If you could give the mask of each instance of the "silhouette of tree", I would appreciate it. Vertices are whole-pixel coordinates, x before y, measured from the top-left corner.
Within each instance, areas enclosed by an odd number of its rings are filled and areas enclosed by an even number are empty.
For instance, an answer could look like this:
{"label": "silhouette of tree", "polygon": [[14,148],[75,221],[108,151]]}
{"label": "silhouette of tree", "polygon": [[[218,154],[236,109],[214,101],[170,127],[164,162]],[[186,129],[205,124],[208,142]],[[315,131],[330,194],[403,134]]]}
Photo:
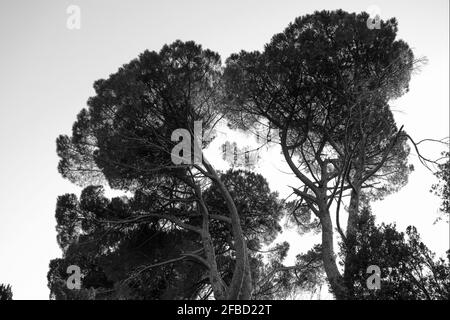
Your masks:
{"label": "silhouette of tree", "polygon": [[[79,200],[75,195],[67,194],[58,198],[56,214],[58,235],[58,241],[64,253],[63,258],[52,260],[48,277],[52,299],[183,299],[208,298],[211,294],[212,289],[208,279],[208,262],[198,258],[204,250],[201,240],[195,232],[183,229],[160,218],[167,216],[172,209],[157,204],[162,197],[155,195],[147,195],[138,190],[132,198],[127,197],[107,199],[101,186],[88,186],[83,191]],[[278,223],[283,211],[282,203],[278,200],[276,193],[271,193],[265,180],[262,176],[247,171],[228,171],[222,175],[221,179],[230,192],[239,211],[246,242],[251,252],[257,252],[265,245],[271,244],[281,229]],[[230,232],[229,216],[224,199],[215,185],[210,185],[204,192],[205,204],[214,215],[220,215],[222,219],[212,220],[209,227],[214,240],[213,244],[220,276],[225,282],[232,281],[235,264],[235,244]],[[66,283],[68,265],[78,265],[83,273],[83,290],[68,290]],[[201,222],[201,216],[195,208],[187,205],[179,210],[185,211],[183,223],[197,227]],[[261,276],[255,268],[264,266],[263,255],[250,253],[249,258],[252,269],[254,282],[261,281]],[[149,209],[159,212],[158,216],[148,215]]]}
{"label": "silhouette of tree", "polygon": [[[368,13],[352,14],[339,10],[318,12],[298,18],[281,33],[275,35],[262,52],[241,52],[230,57],[223,72],[219,55],[192,42],[177,41],[158,52],[146,51],[106,79],[95,81],[96,94],[79,114],[70,136],[61,135],[57,140],[60,174],[84,188],[79,200],[75,195],[59,196],[56,211],[58,240],[64,258],[51,260],[48,280],[52,299],[193,299],[261,299],[286,298],[298,289],[312,290],[323,283],[323,271],[336,299],[366,297],[361,273],[370,259],[360,255],[365,244],[392,238],[401,248],[407,267],[396,260],[384,261],[382,251],[372,252],[377,259],[397,272],[389,275],[387,289],[381,293],[368,294],[373,298],[385,296],[439,298],[446,294],[445,261],[435,261],[431,252],[422,244],[414,228],[407,229],[408,241],[391,226],[363,225],[361,219],[371,220],[364,210],[372,199],[381,199],[405,185],[412,167],[406,162],[410,151],[407,141],[411,141],[423,164],[431,163],[418,152],[417,143],[395,122],[389,101],[405,94],[413,70],[424,60],[416,59],[406,43],[397,39],[396,19],[381,22],[381,29],[368,29]],[[231,170],[220,174],[198,149],[208,146],[215,126],[224,116],[232,126],[256,133],[258,142],[279,144],[283,157],[301,185],[291,188],[295,199],[287,203],[280,202],[262,176],[243,170]],[[321,232],[321,244],[298,256],[294,265],[286,267],[282,262],[289,248],[285,242],[265,251],[280,231],[279,221],[286,207],[289,212],[289,221],[295,223],[301,233],[312,230]],[[193,163],[174,164],[172,150],[179,141],[173,141],[173,131],[184,128],[193,139],[188,155],[194,155]],[[74,263],[83,269],[83,289],[69,291],[65,281],[67,267]],[[432,187],[444,200],[443,209],[448,211],[448,162],[437,175],[446,185]],[[334,246],[334,226],[342,239],[343,274],[338,268]],[[340,226],[340,209],[348,196],[348,219],[345,233]],[[109,199],[103,194],[105,185],[124,192],[125,196]],[[231,157],[235,167],[241,166],[236,146]],[[198,121],[202,121],[201,138],[194,135],[199,130]],[[368,228],[368,240],[360,234]],[[388,244],[379,250],[393,250]]]}
{"label": "silhouette of tree", "polygon": [[[347,273],[347,283],[351,282],[353,284],[350,288],[349,299],[411,300],[449,300],[450,294],[450,251],[448,251],[447,261],[441,258],[436,259],[434,254],[424,245],[415,227],[409,226],[405,234],[397,231],[395,225],[375,225],[375,218],[371,212],[370,207],[364,206],[358,219],[355,251],[351,257],[352,272]],[[381,281],[379,290],[368,290],[366,282],[369,275],[366,271],[369,265],[378,265],[381,270]],[[346,255],[346,246],[342,245],[341,255]]]}
{"label": "silhouette of tree", "polygon": [[439,182],[433,185],[431,191],[437,195],[442,198],[442,201],[440,210],[442,211],[443,215],[447,217],[447,223],[449,218],[450,212],[450,193],[449,189],[450,181],[450,160],[449,162],[450,152],[443,152],[442,157],[448,161],[438,164],[438,169],[435,175],[439,180]]}
{"label": "silhouette of tree", "polygon": [[[208,266],[210,283],[217,299],[248,299],[251,295],[251,283],[247,248],[238,212],[231,196],[221,180],[219,174],[203,155],[198,163],[173,165],[171,151],[177,142],[171,141],[173,130],[186,129],[194,139],[191,153],[195,155],[196,140],[202,139],[195,136],[195,121],[202,121],[202,138],[207,136],[221,116],[218,110],[223,103],[221,62],[219,55],[192,42],[177,41],[172,44],[164,46],[159,53],[146,51],[136,59],[125,65],[107,79],[96,81],[94,85],[96,95],[88,100],[88,108],[81,111],[73,127],[72,137],[60,136],[57,141],[57,151],[60,158],[59,169],[62,175],[78,185],[88,185],[109,184],[112,188],[134,193],[138,191],[158,199],[151,202],[153,207],[146,208],[140,215],[130,218],[137,220],[157,218],[198,234],[202,238],[203,256],[191,252],[189,256]],[[212,215],[206,206],[203,194],[204,186],[211,183],[216,185],[225,201],[234,242],[236,264],[231,281],[226,284],[220,276],[209,226]],[[196,225],[187,224],[185,212],[198,212],[201,223]],[[208,139],[198,142],[202,148],[208,145]],[[157,211],[162,208],[167,210]]]}
{"label": "silhouette of tree", "polygon": [[[368,13],[352,14],[339,10],[334,12],[324,11],[299,17],[281,33],[275,35],[262,52],[242,52],[231,56],[227,61],[225,79],[229,103],[225,111],[228,118],[235,126],[251,131],[257,124],[268,121],[271,127],[279,130],[281,147],[284,158],[302,186],[291,189],[301,200],[293,207],[299,213],[313,212],[320,222],[322,234],[322,251],[324,267],[333,293],[339,299],[346,299],[348,284],[343,283],[344,279],[337,267],[333,243],[333,227],[330,207],[334,203],[336,207],[336,228],[348,247],[349,257],[356,232],[355,226],[359,212],[361,195],[372,198],[381,198],[403,186],[412,167],[407,164],[409,149],[407,142],[409,136],[395,123],[389,104],[390,99],[401,96],[407,90],[411,73],[420,61],[414,59],[412,51],[404,41],[396,40],[397,24],[395,19],[381,22],[381,29],[367,29]],[[346,234],[342,231],[339,221],[339,213],[342,197],[350,196],[349,213]]]}
{"label": "silhouette of tree", "polygon": [[13,295],[12,290],[10,285],[0,284],[0,300],[13,300]]}

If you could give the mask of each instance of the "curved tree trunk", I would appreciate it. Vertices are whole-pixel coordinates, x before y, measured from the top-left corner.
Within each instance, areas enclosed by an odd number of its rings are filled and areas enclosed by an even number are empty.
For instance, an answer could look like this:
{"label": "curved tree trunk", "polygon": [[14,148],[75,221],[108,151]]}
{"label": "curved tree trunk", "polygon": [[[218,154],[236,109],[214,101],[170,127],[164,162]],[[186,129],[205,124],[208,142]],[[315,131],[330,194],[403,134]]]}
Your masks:
{"label": "curved tree trunk", "polygon": [[[317,205],[318,211],[316,208],[315,212],[321,221],[322,233],[322,258],[326,275],[332,291],[336,299],[341,300],[346,298],[346,291],[343,285],[343,279],[338,269],[334,252],[333,235],[333,227],[327,203],[327,185],[326,187],[328,175],[326,163],[322,163],[322,180],[321,178],[322,185],[318,187],[302,173],[300,171],[294,163],[289,152],[286,142],[287,136],[287,129],[284,129],[281,136],[281,145],[283,154],[286,161],[298,179],[314,192],[315,198],[309,200]],[[303,194],[304,198],[310,198],[307,194]],[[312,203],[310,206],[313,207]]]}
{"label": "curved tree trunk", "polygon": [[219,189],[225,201],[230,214],[232,231],[233,238],[235,242],[236,258],[236,263],[231,282],[228,289],[227,299],[231,300],[235,300],[239,299],[248,300],[251,298],[251,280],[250,271],[246,276],[246,269],[250,270],[247,250],[247,246],[244,235],[242,230],[240,218],[234,202],[228,190],[223,183],[215,170],[207,160],[203,156],[203,163],[206,169]]}
{"label": "curved tree trunk", "polygon": [[347,298],[346,290],[343,284],[343,279],[341,274],[338,269],[334,250],[333,237],[333,229],[332,222],[329,211],[326,207],[321,207],[320,214],[320,218],[322,229],[322,258],[326,275],[330,285],[332,291],[334,295],[337,300],[342,300]]}
{"label": "curved tree trunk", "polygon": [[202,217],[202,229],[200,233],[207,262],[210,284],[214,294],[215,299],[220,300],[226,299],[226,291],[227,289],[220,274],[218,270],[215,251],[209,227],[209,212],[204,201],[203,197],[202,192],[199,186],[193,181],[194,190],[198,200],[197,200]]}
{"label": "curved tree trunk", "polygon": [[213,291],[215,299],[218,300],[226,300],[226,289],[223,284],[223,281],[218,271],[218,267],[217,266],[215,253],[211,237],[209,232],[202,232],[202,240],[205,251],[205,255],[207,259],[209,266],[209,276],[211,287]]}

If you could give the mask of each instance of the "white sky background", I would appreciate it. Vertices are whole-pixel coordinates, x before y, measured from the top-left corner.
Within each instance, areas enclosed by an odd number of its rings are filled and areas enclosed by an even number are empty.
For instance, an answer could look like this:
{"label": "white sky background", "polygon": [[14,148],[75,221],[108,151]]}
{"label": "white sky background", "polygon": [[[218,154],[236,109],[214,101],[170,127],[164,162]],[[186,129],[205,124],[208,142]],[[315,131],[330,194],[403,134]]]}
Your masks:
{"label": "white sky background", "polygon": [[[0,0],[0,283],[12,284],[15,299],[48,299],[47,276],[49,259],[61,256],[56,240],[54,213],[57,195],[80,191],[58,174],[55,140],[59,134],[70,133],[76,115],[86,104],[88,97],[93,95],[92,85],[95,80],[106,77],[146,49],[159,51],[162,46],[177,39],[194,41],[221,54],[223,61],[232,53],[243,50],[261,50],[273,34],[280,32],[296,17],[316,10],[341,8],[350,12],[365,11],[371,4],[381,8],[381,18],[397,17],[399,24],[399,36],[413,48],[416,56],[426,55],[430,62],[410,82],[410,92],[394,103],[396,121],[417,140],[424,138],[441,138],[449,135],[449,37],[448,0],[412,1],[302,1],[210,1],[162,1],[62,0],[46,1]],[[396,194],[372,206],[379,222],[396,222],[401,231],[411,224],[417,227],[427,245],[441,256],[449,247],[448,223],[432,224],[438,215],[439,199],[429,192],[430,186],[437,180],[411,156],[411,161],[417,169],[410,176],[408,185]],[[264,161],[259,169],[269,181],[272,188],[285,195],[288,177],[269,161]],[[285,232],[281,238],[291,240],[291,256],[307,250],[314,241],[298,237],[292,232]],[[81,30],[66,29],[67,7],[73,3],[81,7]],[[425,149],[426,155],[435,156],[444,148],[432,147]]]}

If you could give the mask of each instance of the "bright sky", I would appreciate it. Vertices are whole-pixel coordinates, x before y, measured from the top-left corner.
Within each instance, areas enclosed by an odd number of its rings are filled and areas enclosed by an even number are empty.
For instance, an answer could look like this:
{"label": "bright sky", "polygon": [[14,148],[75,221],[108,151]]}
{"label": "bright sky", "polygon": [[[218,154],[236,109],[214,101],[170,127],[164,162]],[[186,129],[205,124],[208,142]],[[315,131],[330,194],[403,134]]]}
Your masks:
{"label": "bright sky", "polygon": [[[229,0],[225,1],[199,0],[192,1],[96,0],[38,0],[34,1],[14,0],[1,0],[0,5],[0,234],[0,283],[11,283],[15,299],[48,299],[47,276],[49,260],[61,255],[56,240],[54,213],[57,195],[80,191],[58,174],[55,140],[60,133],[69,133],[76,115],[93,93],[92,85],[95,80],[106,77],[146,49],[157,50],[176,39],[193,40],[221,54],[223,61],[232,53],[242,50],[260,50],[273,34],[281,31],[296,17],[316,10],[341,8],[350,12],[361,12],[373,5],[380,7],[382,18],[396,17],[399,22],[399,37],[407,41],[417,56],[426,55],[430,63],[412,79],[409,93],[395,103],[397,120],[417,140],[428,137],[441,138],[449,135],[449,35],[448,0],[416,1],[364,0],[344,1],[294,1]],[[410,224],[417,226],[427,245],[441,255],[449,248],[449,225],[442,223],[432,225],[438,214],[439,199],[428,192],[435,179],[412,158],[417,170],[410,176],[410,183],[398,193],[373,206],[378,221],[397,222],[401,230]],[[261,170],[274,188],[285,194],[286,177],[268,161]],[[72,4],[81,7],[81,30],[66,29],[67,7]],[[298,238],[294,233],[285,232],[282,237],[293,241],[292,254],[309,249],[312,240]],[[425,151],[434,156],[443,148],[431,147]]]}

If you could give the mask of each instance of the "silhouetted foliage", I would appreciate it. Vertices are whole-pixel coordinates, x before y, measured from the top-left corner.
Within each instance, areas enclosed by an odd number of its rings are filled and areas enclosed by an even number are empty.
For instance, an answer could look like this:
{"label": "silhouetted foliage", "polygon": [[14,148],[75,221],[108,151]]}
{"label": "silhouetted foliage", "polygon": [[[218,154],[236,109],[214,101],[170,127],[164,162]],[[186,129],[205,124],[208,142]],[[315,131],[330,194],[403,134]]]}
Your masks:
{"label": "silhouetted foliage", "polygon": [[315,292],[323,285],[325,280],[320,245],[317,245],[306,253],[297,255],[295,264],[291,266],[285,266],[282,262],[286,255],[289,248],[289,244],[285,242],[274,247],[268,257],[268,263],[264,264],[262,259],[258,260],[259,268],[255,271],[259,274],[255,278],[260,280],[255,283],[253,295],[255,299],[295,299],[300,292]]}
{"label": "silhouetted foliage", "polygon": [[297,212],[292,216],[301,222],[298,214],[308,214],[311,210],[320,221],[323,235],[322,250],[325,269],[333,291],[337,298],[345,298],[345,288],[342,283],[343,279],[336,265],[333,246],[333,229],[330,213],[331,203],[337,204],[337,222],[339,221],[339,209],[342,196],[350,194],[349,217],[345,236],[338,223],[336,227],[348,246],[352,246],[361,193],[372,199],[379,199],[405,185],[411,168],[407,163],[409,148],[406,142],[408,137],[401,128],[397,128],[388,100],[401,96],[407,90],[411,73],[416,63],[411,50],[405,42],[396,39],[397,23],[395,19],[382,21],[380,30],[371,30],[367,27],[368,13],[352,14],[338,10],[317,12],[299,17],[281,33],[275,35],[262,52],[242,52],[233,55],[227,60],[224,74],[229,103],[225,112],[233,125],[251,131],[258,123],[267,123],[270,128],[278,129],[280,136],[279,142],[286,162],[303,186],[292,190],[301,200],[291,206]]}
{"label": "silhouetted foliage", "polygon": [[[201,137],[195,136],[195,121],[202,121],[202,137],[207,137],[218,119],[223,98],[221,81],[222,73],[219,55],[192,42],[177,41],[172,44],[164,46],[159,53],[146,51],[136,59],[125,65],[107,79],[96,81],[94,85],[96,95],[88,100],[88,108],[81,111],[73,127],[72,136],[60,136],[57,140],[57,151],[60,158],[59,171],[64,176],[80,186],[109,184],[112,188],[133,193],[136,201],[144,201],[141,208],[121,211],[122,218],[128,217],[132,220],[117,221],[120,217],[107,217],[116,221],[104,221],[108,211],[104,211],[105,200],[97,197],[94,202],[80,202],[81,207],[91,206],[101,223],[118,223],[124,225],[155,219],[160,223],[167,223],[195,233],[201,238],[203,251],[183,253],[208,268],[210,282],[216,298],[247,299],[251,296],[251,283],[247,250],[238,212],[232,198],[212,165],[203,157],[200,163],[173,165],[171,152],[177,142],[172,140],[172,133],[179,128],[187,130],[194,141],[191,146],[195,154],[195,141]],[[234,241],[235,259],[236,263],[232,278],[229,282],[223,280],[217,267],[216,254],[209,226],[211,219],[220,219],[231,225],[230,233]],[[216,185],[225,201],[229,217],[210,214],[203,193],[210,184]],[[69,231],[59,235],[62,244],[73,237],[72,232],[81,226],[85,229],[86,220],[59,227]],[[91,186],[84,190],[85,195],[97,192],[98,188]],[[73,221],[73,216],[56,217],[62,221],[66,219]],[[200,142],[200,147],[208,146],[208,138]],[[117,199],[116,205],[123,206]]]}
{"label": "silhouetted foliage", "polygon": [[431,191],[440,197],[441,197],[442,201],[440,210],[442,211],[443,215],[449,219],[450,211],[450,160],[449,162],[450,152],[442,152],[442,156],[448,160],[443,163],[438,165],[438,170],[435,175],[439,179],[438,183],[433,185]]}
{"label": "silhouetted foliage", "polygon": [[[82,192],[79,201],[73,193],[58,197],[56,213],[58,240],[64,254],[63,258],[51,260],[48,278],[52,299],[184,299],[207,298],[211,295],[206,267],[194,259],[182,258],[186,252],[202,252],[202,243],[195,233],[181,229],[175,224],[171,224],[154,217],[147,217],[138,213],[150,208],[163,214],[170,209],[158,206],[159,197],[136,190],[134,197],[119,197],[107,199],[101,186],[88,186]],[[266,181],[262,176],[246,171],[227,171],[221,178],[229,189],[234,200],[239,209],[242,225],[249,248],[256,252],[264,245],[272,243],[281,228],[278,223],[283,211],[282,203],[277,199],[277,194],[270,192]],[[235,264],[235,250],[228,223],[218,220],[213,220],[210,226],[220,274],[224,281],[231,281]],[[207,206],[211,211],[228,219],[225,202],[217,188],[213,185],[203,191]],[[66,270],[69,265],[78,265],[83,272],[82,290],[68,290],[66,283],[67,275]],[[254,283],[262,281],[261,268],[265,268],[264,255],[250,253],[250,261]],[[185,205],[185,222],[195,226],[202,223],[195,210]],[[273,251],[278,253],[280,247]],[[173,259],[172,263],[164,263]]]}
{"label": "silhouetted foliage", "polygon": [[[375,225],[375,218],[372,214],[370,208],[366,206],[361,212],[358,222],[355,250],[348,262],[351,267],[351,272],[347,272],[347,281],[353,283],[348,292],[350,299],[412,300],[448,300],[450,296],[450,251],[447,252],[447,261],[441,258],[437,259],[421,240],[416,228],[412,226],[407,227],[406,234],[397,230],[395,225],[387,224]],[[381,270],[381,286],[379,290],[368,290],[366,281],[369,276],[366,272],[369,265],[378,265]],[[342,250],[341,254],[345,256],[347,247],[341,245]]]}
{"label": "silhouetted foliage", "polygon": [[[193,122],[197,120],[202,121],[203,134],[209,130],[218,115],[217,108],[221,102],[221,64],[219,55],[192,42],[177,41],[170,45],[165,45],[160,52],[146,51],[129,63],[124,65],[107,79],[98,80],[94,84],[96,95],[88,100],[89,109],[84,109],[79,113],[70,137],[62,135],[57,139],[57,151],[60,158],[59,172],[74,183],[84,186],[104,177],[112,188],[132,191],[141,188],[147,188],[159,179],[186,175],[187,166],[174,166],[171,160],[171,151],[177,142],[171,141],[172,132],[177,129],[184,128],[194,132]],[[208,145],[205,139],[203,146]]]}
{"label": "silhouetted foliage", "polygon": [[[408,240],[391,225],[376,226],[368,208],[369,201],[382,199],[405,185],[412,167],[408,163],[410,137],[396,124],[389,102],[405,93],[417,61],[407,43],[397,39],[397,20],[381,21],[381,29],[370,30],[367,26],[368,13],[352,14],[339,10],[318,12],[298,18],[281,33],[276,34],[261,52],[241,52],[230,57],[223,72],[219,55],[192,42],[177,41],[162,48],[160,52],[147,51],[105,79],[94,82],[95,95],[78,115],[70,136],[62,135],[56,140],[60,174],[83,188],[80,198],[70,193],[59,197],[56,210],[58,241],[64,257],[51,261],[48,282],[53,299],[210,299],[260,299],[293,298],[299,290],[315,291],[327,279],[333,293],[337,299],[440,299],[448,294],[448,263],[438,259],[422,244],[415,228],[407,228]],[[225,116],[232,127],[257,132],[262,124],[269,137],[276,131],[280,136],[264,143],[279,143],[284,159],[301,184],[292,188],[294,199],[284,204],[269,188],[264,176],[243,170],[231,170],[219,174],[204,156],[200,163],[176,165],[172,163],[171,151],[178,142],[171,139],[175,129],[186,129],[194,137],[196,121],[202,120],[202,148],[208,146],[216,123]],[[288,243],[271,245],[281,230],[279,222],[286,210],[300,232],[322,232],[322,243],[299,255],[292,267],[282,264],[289,249]],[[373,263],[390,270],[383,279],[381,292],[367,293],[365,269]],[[68,290],[66,269],[77,264],[83,272],[82,290]],[[443,199],[443,210],[448,213],[448,163],[441,167],[438,176],[445,184],[432,187]],[[338,268],[334,246],[334,229],[340,233],[344,273]],[[343,197],[349,197],[347,230],[341,230],[339,216]],[[123,192],[123,196],[109,199],[104,195],[106,185]],[[234,148],[234,164],[238,151]]]}
{"label": "silhouetted foliage", "polygon": [[13,300],[13,295],[12,290],[10,285],[0,284],[0,300]]}

